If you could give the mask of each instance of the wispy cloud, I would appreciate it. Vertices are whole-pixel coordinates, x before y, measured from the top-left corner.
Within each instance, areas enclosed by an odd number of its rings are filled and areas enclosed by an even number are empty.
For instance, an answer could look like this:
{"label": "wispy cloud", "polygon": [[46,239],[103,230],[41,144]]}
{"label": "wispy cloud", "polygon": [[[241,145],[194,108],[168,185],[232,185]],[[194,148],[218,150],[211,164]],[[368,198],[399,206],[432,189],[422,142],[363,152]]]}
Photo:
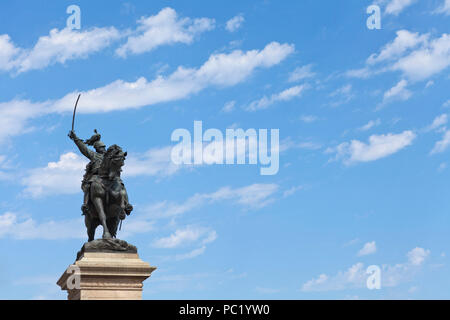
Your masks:
{"label": "wispy cloud", "polygon": [[448,120],[448,115],[446,114],[442,114],[438,116],[437,116],[430,125],[425,128],[425,131],[430,131],[438,129],[447,124]]}
{"label": "wispy cloud", "polygon": [[222,109],[222,112],[226,112],[227,113],[233,111],[235,107],[235,103],[237,103],[233,100],[228,102],[227,102]]}
{"label": "wispy cloud", "polygon": [[445,130],[443,134],[443,135],[442,139],[436,142],[433,148],[430,153],[432,156],[432,154],[441,153],[445,151],[450,145],[450,130]]}
{"label": "wispy cloud", "polygon": [[336,153],[334,160],[341,160],[348,165],[359,162],[365,162],[374,161],[388,156],[395,153],[412,144],[412,143],[416,136],[414,132],[407,130],[396,135],[391,133],[379,135],[370,135],[368,144],[357,140],[353,140],[350,142],[345,142],[334,148],[328,148],[325,153]]}
{"label": "wispy cloud", "polygon": [[[313,292],[344,290],[356,288],[362,288],[366,286],[367,274],[363,263],[359,262],[344,271],[340,271],[334,275],[320,274],[319,276],[308,281],[303,284],[301,290],[307,292]],[[416,247],[407,253],[408,260],[406,262],[389,265],[386,264],[381,266],[381,287],[395,287],[402,283],[410,282],[421,269],[430,253],[430,251],[419,247]]]}
{"label": "wispy cloud", "polygon": [[360,131],[367,131],[376,126],[379,126],[381,124],[381,120],[379,119],[375,119],[377,120],[371,120],[367,123],[359,128],[357,129]]}
{"label": "wispy cloud", "polygon": [[214,19],[204,18],[193,19],[189,18],[179,18],[175,10],[171,8],[164,8],[158,14],[148,17],[142,17],[137,21],[138,27],[134,30],[119,30],[114,27],[97,27],[80,30],[75,30],[67,28],[50,30],[49,35],[39,37],[35,45],[30,49],[17,47],[7,34],[0,35],[0,70],[13,72],[18,74],[32,70],[42,69],[54,64],[63,64],[68,61],[78,59],[84,59],[110,46],[121,39],[126,38],[126,42],[116,49],[117,55],[124,58],[129,54],[139,54],[153,50],[160,46],[178,43],[190,44],[194,41],[195,37],[204,32],[214,29],[215,25]]}
{"label": "wispy cloud", "polygon": [[298,81],[315,76],[315,74],[316,73],[312,72],[312,64],[308,64],[310,65],[306,65],[299,67],[297,67],[290,73],[289,78],[289,82],[294,82]]}
{"label": "wispy cloud", "polygon": [[238,30],[241,27],[245,20],[242,14],[239,14],[227,21],[226,24],[225,29],[230,32],[234,32]]}
{"label": "wispy cloud", "polygon": [[160,238],[154,241],[153,246],[157,248],[174,248],[182,246],[189,245],[196,242],[201,242],[201,244],[206,244],[214,241],[217,237],[216,231],[207,228],[190,225],[180,229],[177,229],[174,233],[167,237]]}
{"label": "wispy cloud", "polygon": [[359,250],[357,255],[359,256],[363,256],[372,254],[376,252],[377,251],[376,242],[374,241],[370,242],[365,243],[363,247]]}
{"label": "wispy cloud", "polygon": [[40,239],[49,240],[67,239],[76,238],[85,238],[86,234],[84,229],[83,222],[81,218],[76,219],[56,221],[52,220],[44,222],[38,222],[30,217],[24,216],[11,212],[7,212],[0,216],[0,238],[7,237],[24,240]]}
{"label": "wispy cloud", "polygon": [[158,14],[148,17],[142,17],[137,22],[138,26],[136,30],[130,32],[126,43],[119,47],[115,52],[121,57],[125,57],[129,54],[140,54],[151,51],[160,46],[165,45],[171,45],[177,43],[181,43],[188,44],[192,43],[195,37],[204,32],[214,29],[216,20],[207,18],[198,18],[194,19],[188,18],[179,18],[176,11],[171,8],[164,8]]}
{"label": "wispy cloud", "polygon": [[50,65],[58,63],[63,64],[68,60],[81,59],[86,58],[93,53],[98,52],[107,47],[113,42],[120,39],[121,35],[119,31],[113,27],[97,28],[96,27],[81,31],[65,28],[61,30],[56,29],[52,29],[48,36],[44,36],[40,37],[32,49],[24,49],[15,46],[8,35],[0,35],[0,48],[2,52],[0,55],[0,70],[13,71],[20,73],[36,69],[42,69]]}
{"label": "wispy cloud", "polygon": [[388,14],[396,15],[400,14],[403,10],[415,3],[418,0],[390,0],[388,4],[386,6],[385,12]]}
{"label": "wispy cloud", "polygon": [[367,59],[365,68],[351,70],[347,72],[347,76],[353,77],[366,78],[378,74],[390,71],[398,71],[402,73],[403,77],[413,81],[420,81],[425,80],[447,69],[450,65],[450,35],[445,33],[438,37],[433,38],[428,34],[424,34],[414,33],[407,30],[399,30],[396,34],[396,38],[381,49],[379,53],[374,53]]}
{"label": "wispy cloud", "polygon": [[255,111],[263,109],[266,109],[270,106],[278,102],[288,101],[300,96],[304,91],[310,87],[307,85],[296,85],[298,86],[291,87],[280,92],[275,94],[273,94],[269,97],[265,96],[258,100],[252,101],[245,109],[248,111]]}
{"label": "wispy cloud", "polygon": [[343,86],[338,88],[332,92],[331,92],[329,96],[333,98],[333,100],[330,104],[334,107],[347,103],[353,99],[355,95],[354,95],[351,84],[347,84]]}
{"label": "wispy cloud", "polygon": [[152,148],[142,153],[130,153],[126,160],[126,164],[124,167],[123,173],[124,177],[147,176],[166,177],[174,174],[184,167],[181,165],[176,165],[172,162],[171,157],[172,146],[167,146],[165,147],[160,147]]}
{"label": "wispy cloud", "polygon": [[152,81],[148,81],[143,76],[134,82],[128,82],[121,80],[117,80],[105,86],[82,92],[73,92],[56,101],[34,102],[27,100],[16,100],[0,103],[0,123],[5,125],[0,127],[0,143],[13,136],[27,132],[30,119],[48,114],[69,112],[73,111],[73,104],[79,93],[83,94],[78,113],[93,113],[120,110],[133,109],[165,102],[174,101],[186,98],[209,87],[227,87],[236,85],[244,81],[256,70],[260,68],[268,68],[278,64],[294,51],[293,45],[271,42],[263,50],[250,50],[246,52],[236,50],[230,53],[213,54],[200,68],[185,68],[181,66],[174,72],[166,77],[160,75]]}
{"label": "wispy cloud", "polygon": [[302,115],[300,118],[300,120],[306,123],[310,123],[314,122],[318,120],[318,117],[313,115]]}
{"label": "wispy cloud", "polygon": [[182,203],[170,202],[160,202],[148,205],[144,210],[150,218],[170,218],[176,216],[181,215],[194,209],[199,208],[207,204],[212,204],[225,201],[229,203],[233,203],[241,206],[247,209],[258,209],[268,205],[275,200],[273,197],[280,187],[276,184],[254,184],[239,188],[223,187],[212,193],[198,193],[190,197]]}
{"label": "wispy cloud", "polygon": [[82,177],[85,166],[87,162],[84,158],[72,152],[68,152],[60,156],[59,160],[55,162],[49,162],[46,167],[37,168],[29,170],[26,176],[22,179],[21,183],[25,186],[24,193],[34,198],[58,194],[72,194],[81,192],[80,185],[80,177]]}
{"label": "wispy cloud", "polygon": [[398,100],[405,101],[409,99],[412,95],[411,91],[407,89],[408,82],[404,79],[400,81],[394,86],[385,92],[383,98],[383,104],[393,101]]}
{"label": "wispy cloud", "polygon": [[441,0],[443,1],[442,5],[438,7],[435,11],[435,13],[441,14],[450,15],[450,0]]}

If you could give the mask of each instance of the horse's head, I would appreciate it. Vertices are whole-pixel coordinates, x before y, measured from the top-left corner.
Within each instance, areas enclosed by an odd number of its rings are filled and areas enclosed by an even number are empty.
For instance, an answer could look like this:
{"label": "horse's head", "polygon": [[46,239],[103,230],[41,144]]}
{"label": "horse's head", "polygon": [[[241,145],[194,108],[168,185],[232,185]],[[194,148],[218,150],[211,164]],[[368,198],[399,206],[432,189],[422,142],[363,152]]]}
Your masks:
{"label": "horse's head", "polygon": [[103,172],[107,174],[109,178],[112,178],[120,176],[121,168],[124,164],[125,159],[127,155],[127,152],[123,152],[120,146],[114,144],[109,147],[104,155],[101,167]]}

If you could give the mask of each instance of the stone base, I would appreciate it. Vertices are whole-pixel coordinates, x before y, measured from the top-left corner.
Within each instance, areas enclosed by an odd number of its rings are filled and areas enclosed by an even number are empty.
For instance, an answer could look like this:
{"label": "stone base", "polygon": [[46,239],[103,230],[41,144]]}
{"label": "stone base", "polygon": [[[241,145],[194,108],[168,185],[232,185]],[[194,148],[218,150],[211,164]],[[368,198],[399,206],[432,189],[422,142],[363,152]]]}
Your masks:
{"label": "stone base", "polygon": [[68,300],[142,300],[143,281],[149,277],[156,268],[141,260],[137,253],[127,252],[95,252],[95,250],[83,250],[79,254],[75,263],[69,266],[60,278],[57,283],[62,289],[68,291]]}

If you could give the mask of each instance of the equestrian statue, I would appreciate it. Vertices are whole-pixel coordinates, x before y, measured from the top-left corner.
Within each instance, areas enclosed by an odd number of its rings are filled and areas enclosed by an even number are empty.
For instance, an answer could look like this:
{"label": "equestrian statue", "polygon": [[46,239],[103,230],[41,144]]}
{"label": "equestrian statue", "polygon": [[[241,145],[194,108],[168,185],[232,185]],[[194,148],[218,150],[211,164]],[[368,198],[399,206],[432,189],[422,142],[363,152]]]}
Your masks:
{"label": "equestrian statue", "polygon": [[[77,103],[75,105],[72,123],[72,129],[67,136],[74,142],[82,154],[89,159],[81,185],[84,194],[83,203],[81,207],[82,213],[85,217],[85,223],[87,230],[88,238],[88,242],[93,242],[96,228],[101,224],[103,228],[103,233],[102,238],[107,239],[116,238],[118,227],[126,217],[133,210],[133,206],[129,202],[127,192],[124,184],[120,176],[127,153],[122,151],[121,147],[115,144],[106,149],[105,144],[100,140],[101,136],[95,129],[92,137],[84,141],[76,135],[73,128]],[[95,150],[92,150],[87,146],[93,146]]]}

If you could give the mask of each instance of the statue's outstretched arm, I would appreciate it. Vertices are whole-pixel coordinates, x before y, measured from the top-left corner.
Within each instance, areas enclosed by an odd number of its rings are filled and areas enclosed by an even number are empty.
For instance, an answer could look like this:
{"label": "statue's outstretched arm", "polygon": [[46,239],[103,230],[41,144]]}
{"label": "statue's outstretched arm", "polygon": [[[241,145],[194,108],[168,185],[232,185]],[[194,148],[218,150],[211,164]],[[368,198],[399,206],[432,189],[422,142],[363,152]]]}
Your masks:
{"label": "statue's outstretched arm", "polygon": [[69,138],[73,140],[82,154],[91,160],[94,158],[94,152],[88,148],[82,139],[78,138],[74,132],[70,130],[69,134]]}

